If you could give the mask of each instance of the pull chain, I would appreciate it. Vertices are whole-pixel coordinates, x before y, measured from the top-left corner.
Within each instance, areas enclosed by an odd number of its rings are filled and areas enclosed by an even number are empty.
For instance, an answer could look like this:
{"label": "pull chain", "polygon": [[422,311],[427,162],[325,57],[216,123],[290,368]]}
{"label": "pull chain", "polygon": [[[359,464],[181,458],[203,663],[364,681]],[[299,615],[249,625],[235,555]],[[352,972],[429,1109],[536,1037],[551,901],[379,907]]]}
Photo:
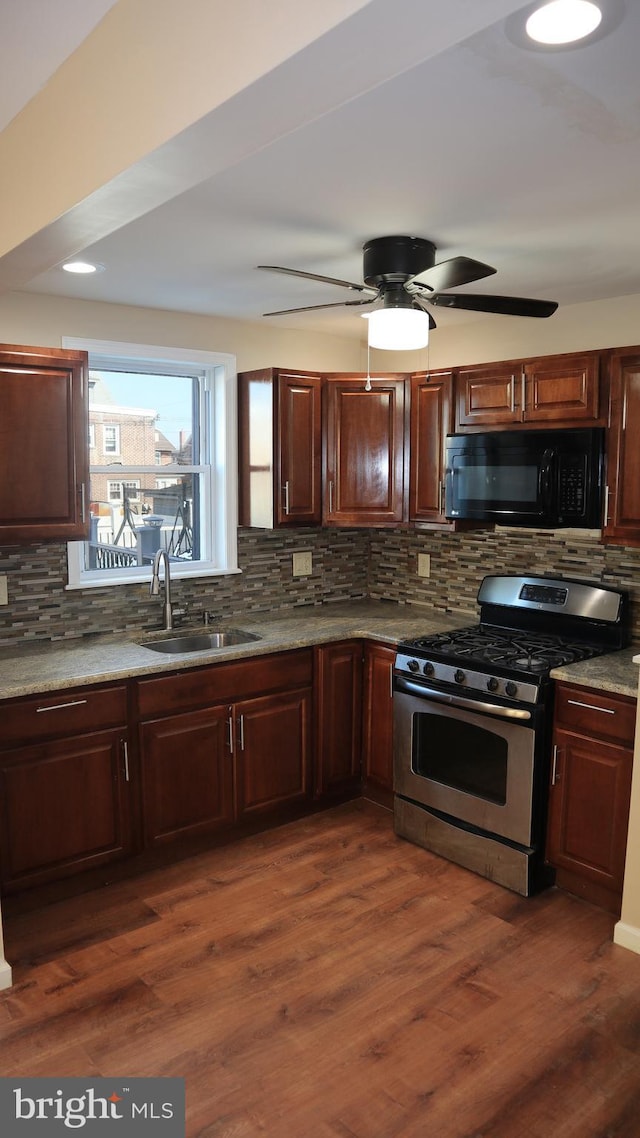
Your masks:
{"label": "pull chain", "polygon": [[370,373],[370,346],[367,340],[367,376],[364,391],[370,392],[372,388]]}

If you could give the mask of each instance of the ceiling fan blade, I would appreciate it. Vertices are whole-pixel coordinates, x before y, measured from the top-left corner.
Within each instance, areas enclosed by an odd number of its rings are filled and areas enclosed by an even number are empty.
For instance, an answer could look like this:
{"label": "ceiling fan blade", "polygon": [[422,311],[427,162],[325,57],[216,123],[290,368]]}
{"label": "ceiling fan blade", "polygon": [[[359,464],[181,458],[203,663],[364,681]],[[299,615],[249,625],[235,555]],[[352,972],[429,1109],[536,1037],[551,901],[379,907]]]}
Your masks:
{"label": "ceiling fan blade", "polygon": [[430,303],[436,306],[499,314],[541,318],[549,317],[556,311],[558,304],[553,302],[527,298],[476,294],[461,294],[443,293],[431,297]]}
{"label": "ceiling fan blade", "polygon": [[486,264],[467,257],[457,257],[439,263],[420,275],[420,280],[416,280],[415,283],[436,292],[470,283],[495,273],[496,269]]}
{"label": "ceiling fan blade", "polygon": [[430,331],[434,330],[437,327],[436,322],[429,309],[426,302],[422,300],[422,298],[416,295],[414,298],[414,304],[421,308],[421,309],[427,313],[429,320],[429,327]]}
{"label": "ceiling fan blade", "polygon": [[264,317],[282,315],[299,312],[349,306],[364,306],[372,304],[379,298],[377,293],[373,296],[365,300],[356,300],[330,303],[292,308],[263,313]]}
{"label": "ceiling fan blade", "polygon": [[377,290],[363,284],[359,284],[318,274],[278,266],[266,265],[257,265],[258,269],[285,274],[330,284],[336,285],[360,292],[366,292],[377,296]]}

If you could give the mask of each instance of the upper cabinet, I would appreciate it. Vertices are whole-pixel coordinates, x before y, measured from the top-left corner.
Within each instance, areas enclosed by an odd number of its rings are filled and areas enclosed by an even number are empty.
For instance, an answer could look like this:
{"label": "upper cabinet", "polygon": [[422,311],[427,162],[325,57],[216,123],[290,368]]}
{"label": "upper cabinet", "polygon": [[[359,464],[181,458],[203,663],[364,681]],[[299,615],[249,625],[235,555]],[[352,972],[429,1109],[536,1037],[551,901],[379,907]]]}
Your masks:
{"label": "upper cabinet", "polygon": [[405,438],[406,376],[372,376],[372,390],[366,390],[366,376],[331,376],[325,379],[325,448],[324,520],[327,525],[346,526],[390,526],[401,523],[405,518],[406,457]]}
{"label": "upper cabinet", "polygon": [[603,539],[606,543],[635,546],[640,545],[640,448],[637,443],[640,430],[640,347],[614,349],[611,359],[610,421],[607,472],[608,486]]}
{"label": "upper cabinet", "polygon": [[570,354],[458,369],[457,381],[456,429],[532,426],[572,427],[606,425],[607,415],[604,387],[600,373],[600,352]]}
{"label": "upper cabinet", "polygon": [[88,537],[88,402],[87,398],[88,366],[86,353],[56,349],[42,349],[0,344],[0,544],[36,540],[76,540]]}
{"label": "upper cabinet", "polygon": [[320,525],[322,520],[321,476],[321,401],[322,379],[316,374],[268,368],[238,374],[239,466],[239,525],[263,528],[275,528],[296,525]]}
{"label": "upper cabinet", "polygon": [[409,520],[415,523],[432,524],[447,524],[444,513],[444,477],[446,436],[453,430],[453,375],[451,371],[431,372],[411,375],[410,441]]}

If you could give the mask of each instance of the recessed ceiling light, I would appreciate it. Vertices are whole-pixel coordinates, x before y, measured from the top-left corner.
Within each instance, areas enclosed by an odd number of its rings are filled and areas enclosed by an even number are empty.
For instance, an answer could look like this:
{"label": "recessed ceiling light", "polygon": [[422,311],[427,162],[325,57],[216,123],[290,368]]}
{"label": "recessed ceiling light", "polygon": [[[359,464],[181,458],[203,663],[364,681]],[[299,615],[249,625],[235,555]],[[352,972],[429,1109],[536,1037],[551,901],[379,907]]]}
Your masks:
{"label": "recessed ceiling light", "polygon": [[105,267],[100,265],[82,261],[70,261],[62,265],[63,270],[71,273],[82,274],[89,274],[100,271]]}
{"label": "recessed ceiling light", "polygon": [[567,44],[579,41],[592,34],[599,26],[602,20],[602,10],[591,0],[552,0],[531,13],[526,22],[526,31],[529,37],[538,43],[552,45]]}

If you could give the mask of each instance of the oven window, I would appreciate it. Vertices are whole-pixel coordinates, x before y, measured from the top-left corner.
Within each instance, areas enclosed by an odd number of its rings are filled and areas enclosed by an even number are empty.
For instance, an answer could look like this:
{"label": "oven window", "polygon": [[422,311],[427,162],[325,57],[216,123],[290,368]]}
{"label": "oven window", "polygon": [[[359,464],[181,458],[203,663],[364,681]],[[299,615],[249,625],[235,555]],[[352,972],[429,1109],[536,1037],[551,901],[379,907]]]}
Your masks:
{"label": "oven window", "polygon": [[489,730],[445,716],[417,712],[413,717],[412,769],[416,774],[498,805],[506,805],[508,743],[504,738]]}

